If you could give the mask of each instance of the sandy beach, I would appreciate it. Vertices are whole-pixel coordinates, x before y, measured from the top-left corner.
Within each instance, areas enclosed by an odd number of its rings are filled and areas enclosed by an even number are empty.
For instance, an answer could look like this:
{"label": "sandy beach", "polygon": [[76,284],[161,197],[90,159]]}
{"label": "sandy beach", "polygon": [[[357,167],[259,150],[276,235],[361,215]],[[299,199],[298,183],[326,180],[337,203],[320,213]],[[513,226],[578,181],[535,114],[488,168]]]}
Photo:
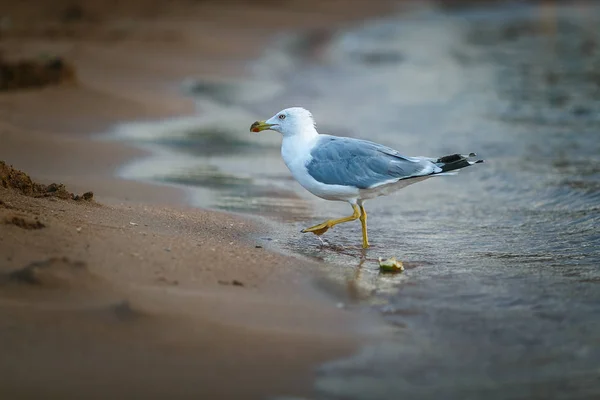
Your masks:
{"label": "sandy beach", "polygon": [[187,207],[181,190],[115,178],[116,168],[144,152],[121,143],[92,140],[91,135],[102,133],[118,122],[139,119],[157,119],[193,113],[193,103],[179,94],[177,86],[182,78],[208,75],[225,77],[242,75],[245,62],[260,54],[276,32],[289,29],[313,29],[318,32],[397,9],[393,1],[251,1],[51,1],[32,0],[2,5],[1,54],[6,61],[52,55],[73,64],[76,80],[38,88],[0,92],[0,160],[5,162],[2,178],[7,183],[19,169],[41,184],[63,183],[68,191],[79,195],[93,190],[93,200],[64,199],[12,187],[0,187],[0,344],[0,398],[261,398],[278,395],[310,396],[315,369],[320,363],[351,353],[368,338],[361,334],[372,321],[337,307],[334,299],[312,288],[311,279],[320,266],[258,248],[251,238],[263,228],[238,217]]}

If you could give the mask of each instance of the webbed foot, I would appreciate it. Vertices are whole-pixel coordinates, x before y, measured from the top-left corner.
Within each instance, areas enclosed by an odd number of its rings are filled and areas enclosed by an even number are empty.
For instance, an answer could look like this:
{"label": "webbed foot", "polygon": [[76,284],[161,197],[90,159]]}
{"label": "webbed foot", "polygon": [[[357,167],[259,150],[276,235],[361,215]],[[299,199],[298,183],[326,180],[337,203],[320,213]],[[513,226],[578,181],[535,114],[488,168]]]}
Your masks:
{"label": "webbed foot", "polygon": [[330,226],[330,222],[326,220],[326,222],[307,228],[304,229],[300,232],[305,233],[313,233],[318,236],[322,235],[329,230],[332,226]]}

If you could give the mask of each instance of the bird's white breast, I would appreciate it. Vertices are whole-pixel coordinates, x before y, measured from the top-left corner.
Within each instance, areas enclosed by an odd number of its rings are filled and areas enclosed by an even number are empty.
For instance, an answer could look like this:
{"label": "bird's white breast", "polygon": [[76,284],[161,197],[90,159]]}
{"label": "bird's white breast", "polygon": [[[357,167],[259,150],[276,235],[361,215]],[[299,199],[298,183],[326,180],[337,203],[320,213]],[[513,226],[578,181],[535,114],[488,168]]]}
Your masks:
{"label": "bird's white breast", "polygon": [[319,197],[330,200],[350,201],[359,197],[359,190],[353,187],[338,185],[330,185],[319,182],[312,177],[308,172],[306,167],[312,159],[311,150],[317,144],[318,135],[309,137],[298,135],[283,137],[281,149],[281,154],[284,162],[290,171],[293,177],[306,189],[313,194]]}

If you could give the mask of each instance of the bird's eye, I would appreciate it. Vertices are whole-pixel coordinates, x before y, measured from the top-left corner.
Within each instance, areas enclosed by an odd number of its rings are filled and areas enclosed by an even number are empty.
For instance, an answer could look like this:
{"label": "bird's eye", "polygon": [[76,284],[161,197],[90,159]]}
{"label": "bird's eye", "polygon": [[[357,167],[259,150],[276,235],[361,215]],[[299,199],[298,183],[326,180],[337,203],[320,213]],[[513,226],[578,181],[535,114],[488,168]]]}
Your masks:
{"label": "bird's eye", "polygon": [[287,117],[283,114],[281,114],[277,117],[281,120],[283,120]]}

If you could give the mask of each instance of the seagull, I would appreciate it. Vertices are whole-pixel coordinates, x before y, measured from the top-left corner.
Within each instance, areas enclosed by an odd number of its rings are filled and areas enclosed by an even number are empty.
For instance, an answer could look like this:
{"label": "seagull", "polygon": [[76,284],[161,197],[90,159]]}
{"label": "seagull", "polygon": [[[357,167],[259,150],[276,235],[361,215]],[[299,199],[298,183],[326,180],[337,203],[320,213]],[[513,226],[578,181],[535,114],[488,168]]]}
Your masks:
{"label": "seagull", "polygon": [[353,214],[343,218],[328,220],[322,223],[302,230],[301,233],[311,233],[320,236],[336,225],[360,219],[362,230],[362,248],[370,247],[367,230],[367,215],[364,206],[366,200],[390,194],[409,185],[437,176],[454,175],[461,169],[484,161],[480,160],[473,161],[469,158],[476,157],[475,152],[468,155],[454,154],[438,158],[420,157],[408,157],[391,148],[369,141],[352,138],[320,134],[317,130],[312,114],[306,109],[299,107],[292,107],[280,111],[266,121],[255,121],[249,131],[257,133],[268,129],[282,134],[281,154],[284,162],[295,179],[302,186],[314,195],[327,200],[348,202],[352,206]]}

